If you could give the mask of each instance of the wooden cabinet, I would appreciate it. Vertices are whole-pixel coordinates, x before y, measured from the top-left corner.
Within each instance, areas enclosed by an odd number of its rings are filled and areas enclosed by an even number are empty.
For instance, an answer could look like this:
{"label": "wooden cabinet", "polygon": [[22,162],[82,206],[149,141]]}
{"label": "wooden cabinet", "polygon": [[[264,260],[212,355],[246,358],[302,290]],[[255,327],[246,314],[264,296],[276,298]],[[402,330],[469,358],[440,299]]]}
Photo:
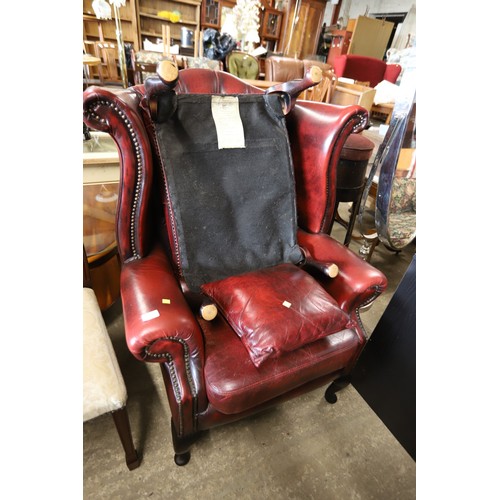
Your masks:
{"label": "wooden cabinet", "polygon": [[[162,25],[169,25],[172,39],[172,43],[181,43],[181,27],[186,27],[193,31],[200,29],[200,16],[201,0],[127,0],[125,6],[120,8],[120,17],[124,44],[131,43],[135,51],[143,50],[143,41],[147,38],[155,44],[157,39],[162,39]],[[83,39],[91,42],[96,41],[116,42],[116,30],[115,19],[107,20],[98,20],[92,7],[92,0],[83,0]],[[157,15],[160,11],[180,12],[180,18],[179,22],[173,22]]]}
{"label": "wooden cabinet", "polygon": [[220,30],[223,22],[223,12],[225,8],[232,9],[236,4],[236,0],[202,0],[201,15],[201,29],[210,28]]}
{"label": "wooden cabinet", "polygon": [[352,32],[345,30],[333,30],[331,33],[331,43],[330,45],[328,59],[331,59],[337,56],[342,55],[348,53],[352,34]]}
{"label": "wooden cabinet", "polygon": [[[261,6],[259,36],[261,40],[261,45],[265,46],[268,50],[274,51],[276,49],[281,37],[283,21],[283,12],[274,8],[274,0],[261,0]],[[224,10],[233,8],[236,4],[236,0],[202,0],[201,23],[202,29],[209,28],[220,30],[224,20]]]}
{"label": "wooden cabinet", "polygon": [[261,44],[271,51],[276,51],[281,37],[283,21],[283,12],[271,7],[266,7],[261,11],[260,28],[259,32],[261,40]]}
{"label": "wooden cabinet", "polygon": [[210,28],[217,29],[220,27],[220,22],[221,6],[219,0],[203,0],[202,3],[201,23],[202,29],[206,28]]}
{"label": "wooden cabinet", "polygon": [[[146,38],[153,43],[156,43],[157,39],[162,39],[162,25],[170,26],[171,43],[181,45],[181,28],[184,27],[194,32],[200,29],[200,16],[201,0],[136,0],[136,5],[140,46],[139,50],[144,49],[143,43]],[[163,11],[173,12],[176,11],[180,13],[180,21],[174,22],[158,15],[158,13]]]}
{"label": "wooden cabinet", "polygon": [[316,54],[317,49],[322,27],[322,21],[326,4],[326,0],[290,0],[286,25],[279,49],[285,56],[303,59]]}

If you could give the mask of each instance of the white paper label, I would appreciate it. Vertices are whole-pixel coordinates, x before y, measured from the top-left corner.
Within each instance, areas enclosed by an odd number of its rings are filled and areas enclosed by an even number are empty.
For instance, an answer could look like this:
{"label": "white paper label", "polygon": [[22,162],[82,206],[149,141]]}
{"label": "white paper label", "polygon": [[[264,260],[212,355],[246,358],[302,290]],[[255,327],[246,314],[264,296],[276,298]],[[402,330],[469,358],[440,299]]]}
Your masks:
{"label": "white paper label", "polygon": [[218,142],[218,149],[245,148],[245,143],[244,130],[239,111],[239,101],[237,96],[217,96],[213,95],[211,102],[211,108],[212,114],[216,127]]}
{"label": "white paper label", "polygon": [[144,322],[159,317],[160,315],[158,310],[153,310],[146,313],[142,314],[141,318]]}

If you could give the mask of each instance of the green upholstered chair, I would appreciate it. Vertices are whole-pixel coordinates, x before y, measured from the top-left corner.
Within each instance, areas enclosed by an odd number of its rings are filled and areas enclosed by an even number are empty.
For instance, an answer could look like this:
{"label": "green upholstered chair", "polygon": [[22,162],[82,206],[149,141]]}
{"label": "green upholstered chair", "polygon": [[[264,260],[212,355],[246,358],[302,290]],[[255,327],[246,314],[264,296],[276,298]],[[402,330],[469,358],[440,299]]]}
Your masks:
{"label": "green upholstered chair", "polygon": [[242,79],[258,79],[259,73],[259,62],[257,58],[247,53],[239,51],[231,51],[226,57],[226,68],[228,72]]}

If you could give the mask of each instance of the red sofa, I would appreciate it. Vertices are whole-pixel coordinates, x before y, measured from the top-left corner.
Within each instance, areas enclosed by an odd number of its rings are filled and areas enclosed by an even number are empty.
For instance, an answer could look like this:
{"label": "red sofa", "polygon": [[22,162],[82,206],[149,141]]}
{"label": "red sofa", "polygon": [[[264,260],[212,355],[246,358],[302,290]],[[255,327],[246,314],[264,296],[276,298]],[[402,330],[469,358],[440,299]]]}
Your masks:
{"label": "red sofa", "polygon": [[329,57],[327,61],[333,68],[335,75],[339,77],[351,78],[358,81],[365,82],[369,82],[369,86],[373,88],[384,79],[395,84],[402,68],[399,64],[387,64],[385,61],[371,57],[351,54],[345,54],[343,55]]}

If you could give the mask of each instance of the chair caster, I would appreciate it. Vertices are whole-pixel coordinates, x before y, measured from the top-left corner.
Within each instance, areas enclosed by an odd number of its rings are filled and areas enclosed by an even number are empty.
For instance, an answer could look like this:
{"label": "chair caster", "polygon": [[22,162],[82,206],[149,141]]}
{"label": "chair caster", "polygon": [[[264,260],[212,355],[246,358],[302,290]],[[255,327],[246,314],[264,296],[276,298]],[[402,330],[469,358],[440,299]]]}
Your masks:
{"label": "chair caster", "polygon": [[183,466],[187,464],[190,460],[190,456],[191,456],[190,452],[186,452],[181,454],[175,454],[174,457],[175,464],[179,466]]}

